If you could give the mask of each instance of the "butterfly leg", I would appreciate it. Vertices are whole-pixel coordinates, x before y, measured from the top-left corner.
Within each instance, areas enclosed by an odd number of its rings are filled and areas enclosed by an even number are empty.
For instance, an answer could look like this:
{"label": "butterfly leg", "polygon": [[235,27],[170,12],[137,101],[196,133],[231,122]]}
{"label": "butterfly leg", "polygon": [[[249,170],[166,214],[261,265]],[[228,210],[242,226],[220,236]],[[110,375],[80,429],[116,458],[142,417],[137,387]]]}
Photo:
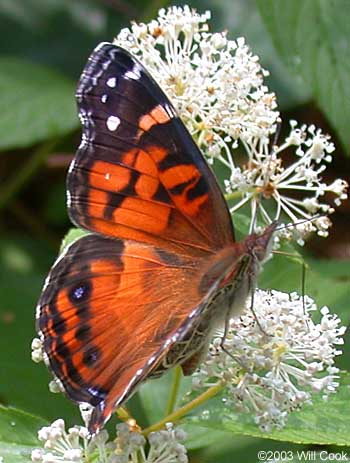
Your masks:
{"label": "butterfly leg", "polygon": [[271,335],[265,331],[261,324],[260,323],[256,313],[254,310],[254,298],[255,290],[253,290],[251,294],[251,300],[250,309],[253,315],[257,325],[261,332],[266,336],[271,337]]}
{"label": "butterfly leg", "polygon": [[226,348],[224,344],[229,330],[229,326],[231,317],[231,311],[229,310],[227,310],[225,318],[224,328],[224,332],[221,338],[220,347],[222,350],[224,352],[234,360],[237,361],[237,360]]}

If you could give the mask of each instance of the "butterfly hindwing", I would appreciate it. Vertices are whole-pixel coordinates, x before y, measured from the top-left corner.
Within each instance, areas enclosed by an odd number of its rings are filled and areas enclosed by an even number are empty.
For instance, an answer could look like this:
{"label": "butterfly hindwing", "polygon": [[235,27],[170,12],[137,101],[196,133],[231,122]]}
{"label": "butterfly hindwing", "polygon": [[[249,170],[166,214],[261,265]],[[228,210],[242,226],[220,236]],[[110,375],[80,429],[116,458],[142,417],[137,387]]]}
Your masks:
{"label": "butterfly hindwing", "polygon": [[228,210],[222,194],[211,170],[166,96],[141,64],[126,51],[112,44],[103,43],[93,52],[85,68],[78,87],[77,96],[80,117],[83,127],[82,142],[68,174],[68,206],[70,217],[79,226],[105,235],[132,239],[161,246],[185,254],[213,252],[233,242],[233,230]]}
{"label": "butterfly hindwing", "polygon": [[52,268],[38,304],[37,328],[43,341],[45,355],[51,369],[61,382],[68,396],[76,402],[86,402],[94,406],[95,410],[90,425],[90,431],[94,432],[102,426],[115,406],[127,399],[136,387],[156,366],[170,348],[191,327],[191,323],[206,303],[207,294],[200,292],[198,263],[156,247],[126,240],[111,239],[92,234],[79,239],[72,244]]}

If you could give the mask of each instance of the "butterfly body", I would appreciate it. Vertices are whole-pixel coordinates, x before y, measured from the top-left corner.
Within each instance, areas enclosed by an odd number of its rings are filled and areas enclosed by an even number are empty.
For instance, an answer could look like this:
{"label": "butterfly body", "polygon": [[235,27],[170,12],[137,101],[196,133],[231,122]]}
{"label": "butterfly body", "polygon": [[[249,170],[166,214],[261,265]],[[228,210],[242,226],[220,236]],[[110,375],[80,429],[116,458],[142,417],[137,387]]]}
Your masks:
{"label": "butterfly body", "polygon": [[207,348],[210,336],[216,326],[243,309],[246,298],[253,289],[260,267],[266,256],[276,224],[272,224],[261,235],[251,235],[239,243],[235,242],[231,218],[219,186],[201,153],[166,96],[141,64],[126,51],[112,44],[102,43],[92,54],[83,72],[77,91],[79,114],[83,127],[82,141],[69,170],[67,181],[68,212],[74,224],[91,232],[70,245],[52,267],[38,303],[37,329],[42,340],[47,364],[62,384],[67,395],[74,401],[90,403],[94,409],[89,425],[90,433],[98,432],[115,407],[123,404],[146,378],[159,376],[176,364],[180,364],[187,375],[194,370]]}

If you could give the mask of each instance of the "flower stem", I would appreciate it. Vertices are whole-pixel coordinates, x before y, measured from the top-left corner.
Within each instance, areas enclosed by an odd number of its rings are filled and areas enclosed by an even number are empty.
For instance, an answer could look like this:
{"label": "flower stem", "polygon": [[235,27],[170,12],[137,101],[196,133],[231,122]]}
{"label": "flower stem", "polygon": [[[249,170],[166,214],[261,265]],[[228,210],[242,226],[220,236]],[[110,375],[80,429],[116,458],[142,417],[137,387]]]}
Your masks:
{"label": "flower stem", "polygon": [[167,406],[166,414],[168,415],[172,413],[174,410],[177,398],[181,380],[182,374],[181,368],[182,367],[178,366],[174,369],[174,376],[171,390]]}
{"label": "flower stem", "polygon": [[182,407],[166,416],[166,417],[154,424],[143,430],[142,435],[147,436],[152,432],[157,431],[163,428],[167,422],[176,422],[190,411],[199,406],[220,392],[224,388],[223,384],[220,383],[214,386],[213,386],[208,389],[203,393]]}
{"label": "flower stem", "polygon": [[242,192],[238,191],[235,191],[235,192],[224,194],[224,196],[226,200],[227,201],[238,198],[241,198],[242,196]]}
{"label": "flower stem", "polygon": [[125,422],[132,418],[132,417],[128,409],[124,406],[123,406],[116,409],[116,414],[120,420],[124,421]]}

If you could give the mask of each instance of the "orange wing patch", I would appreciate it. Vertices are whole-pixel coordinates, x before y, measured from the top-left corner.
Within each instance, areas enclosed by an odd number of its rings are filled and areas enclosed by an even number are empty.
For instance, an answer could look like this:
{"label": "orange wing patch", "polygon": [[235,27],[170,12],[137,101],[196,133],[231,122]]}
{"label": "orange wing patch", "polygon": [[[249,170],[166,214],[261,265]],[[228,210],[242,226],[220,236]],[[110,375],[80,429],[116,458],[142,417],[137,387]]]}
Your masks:
{"label": "orange wing patch", "polygon": [[89,214],[91,217],[98,218],[103,218],[106,205],[108,204],[108,193],[104,191],[96,189],[90,189],[89,192],[89,199],[88,204]]}
{"label": "orange wing patch", "polygon": [[150,111],[150,113],[141,116],[138,123],[139,127],[138,138],[143,134],[142,133],[150,130],[154,125],[159,124],[163,124],[169,122],[170,118],[163,106],[159,105]]}
{"label": "orange wing patch", "polygon": [[125,188],[129,184],[131,177],[131,172],[129,168],[102,161],[96,161],[93,165],[89,175],[90,187],[95,188],[107,191],[119,191]]}
{"label": "orange wing patch", "polygon": [[165,187],[173,193],[173,200],[176,206],[190,216],[194,216],[198,214],[200,208],[208,199],[208,194],[206,193],[191,197],[191,190],[195,189],[201,178],[201,174],[195,165],[179,165],[168,168],[165,172],[160,174],[160,178]]}
{"label": "orange wing patch", "polygon": [[147,175],[141,175],[137,180],[135,184],[135,191],[140,198],[147,199],[152,199],[152,198],[156,193],[158,189],[159,185],[159,181],[157,178],[153,178]]}
{"label": "orange wing patch", "polygon": [[139,229],[155,234],[155,233],[159,233],[167,227],[169,217],[171,209],[166,205],[162,205],[158,203],[154,203],[137,198],[127,197],[123,201],[120,207],[116,208],[113,214],[113,218],[115,222],[126,226],[132,223],[132,228]]}

